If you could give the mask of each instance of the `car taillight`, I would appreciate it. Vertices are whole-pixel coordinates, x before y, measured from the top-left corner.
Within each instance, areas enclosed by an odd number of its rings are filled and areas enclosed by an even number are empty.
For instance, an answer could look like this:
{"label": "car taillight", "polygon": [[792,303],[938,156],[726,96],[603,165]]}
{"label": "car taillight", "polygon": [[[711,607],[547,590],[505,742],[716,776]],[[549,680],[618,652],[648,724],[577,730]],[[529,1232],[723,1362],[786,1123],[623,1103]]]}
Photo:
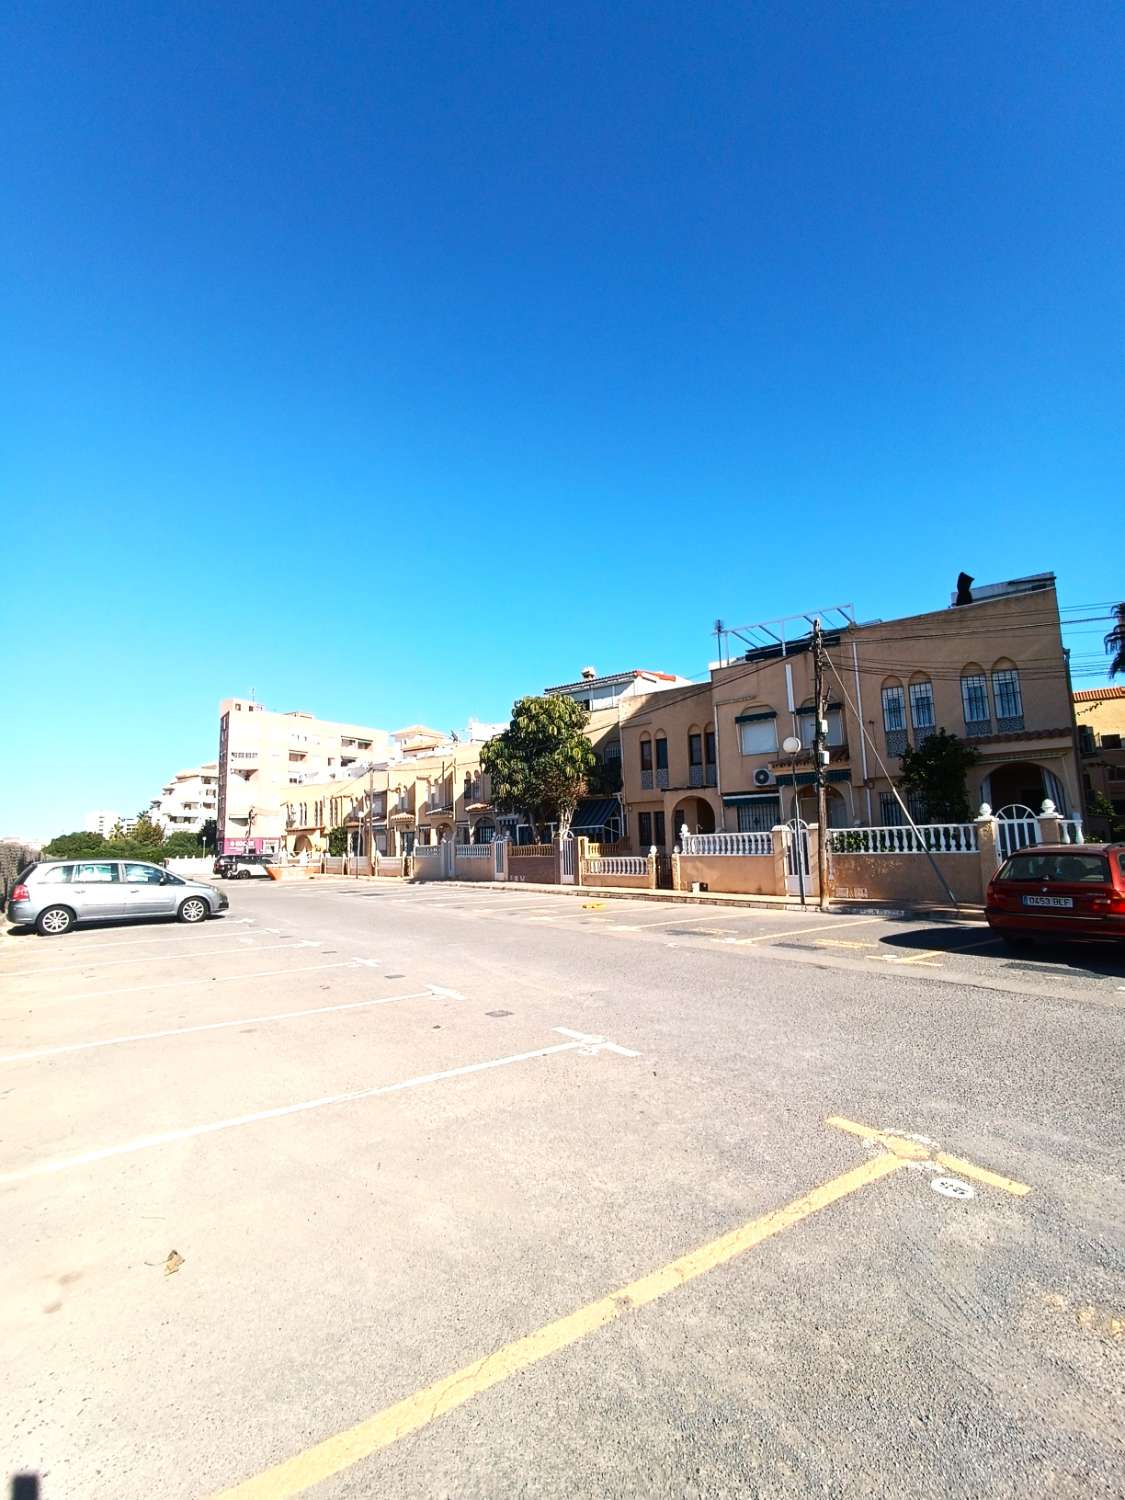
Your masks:
{"label": "car taillight", "polygon": [[1092,899],[1091,905],[1096,910],[1116,914],[1125,914],[1125,896],[1114,892],[1113,894],[1097,896]]}
{"label": "car taillight", "polygon": [[1007,905],[1007,897],[990,885],[988,888],[986,899],[988,905],[999,908],[1005,908]]}
{"label": "car taillight", "polygon": [[26,884],[21,883],[14,886],[9,899],[13,902],[30,900],[29,892]]}

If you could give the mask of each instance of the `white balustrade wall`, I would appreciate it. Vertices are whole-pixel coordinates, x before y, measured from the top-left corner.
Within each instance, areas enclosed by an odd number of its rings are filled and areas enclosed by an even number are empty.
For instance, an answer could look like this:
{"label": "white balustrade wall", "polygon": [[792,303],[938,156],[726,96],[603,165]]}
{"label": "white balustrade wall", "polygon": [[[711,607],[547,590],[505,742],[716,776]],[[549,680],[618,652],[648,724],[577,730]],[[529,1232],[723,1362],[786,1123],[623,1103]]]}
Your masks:
{"label": "white balustrade wall", "polygon": [[585,871],[590,876],[646,876],[648,872],[648,859],[643,856],[601,856],[586,860]]}
{"label": "white balustrade wall", "polygon": [[838,829],[830,829],[827,835],[829,852],[842,855],[847,854],[899,855],[932,853],[951,854],[974,854],[978,852],[977,830],[973,824],[924,824],[914,829],[908,825]]}
{"label": "white balustrade wall", "polygon": [[704,856],[769,856],[773,854],[773,836],[771,832],[733,832],[729,833],[698,834],[682,833],[680,837],[682,854]]}

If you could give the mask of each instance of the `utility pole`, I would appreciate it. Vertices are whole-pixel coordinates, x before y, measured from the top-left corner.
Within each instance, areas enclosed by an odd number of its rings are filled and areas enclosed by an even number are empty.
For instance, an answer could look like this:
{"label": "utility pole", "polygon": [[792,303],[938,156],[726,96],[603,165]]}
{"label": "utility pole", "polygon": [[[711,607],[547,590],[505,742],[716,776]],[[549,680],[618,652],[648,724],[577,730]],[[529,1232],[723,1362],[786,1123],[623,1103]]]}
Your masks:
{"label": "utility pole", "polygon": [[368,857],[371,875],[376,874],[376,856],[374,838],[374,765],[369,763],[368,774]]}
{"label": "utility pole", "polygon": [[824,650],[822,629],[819,617],[814,621],[813,631],[815,726],[814,731],[814,767],[818,829],[818,865],[819,909],[826,912],[829,906],[828,877],[827,822],[827,804],[824,760],[826,756],[825,736],[827,710],[824,680]]}

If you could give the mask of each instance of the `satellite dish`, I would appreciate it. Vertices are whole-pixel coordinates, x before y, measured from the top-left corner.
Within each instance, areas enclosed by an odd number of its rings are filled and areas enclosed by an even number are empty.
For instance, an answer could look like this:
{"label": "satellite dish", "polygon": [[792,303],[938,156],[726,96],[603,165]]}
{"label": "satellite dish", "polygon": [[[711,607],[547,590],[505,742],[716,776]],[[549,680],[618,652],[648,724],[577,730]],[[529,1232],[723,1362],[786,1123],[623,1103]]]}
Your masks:
{"label": "satellite dish", "polygon": [[791,755],[797,754],[802,749],[802,742],[797,736],[787,736],[782,743],[782,748],[785,753]]}

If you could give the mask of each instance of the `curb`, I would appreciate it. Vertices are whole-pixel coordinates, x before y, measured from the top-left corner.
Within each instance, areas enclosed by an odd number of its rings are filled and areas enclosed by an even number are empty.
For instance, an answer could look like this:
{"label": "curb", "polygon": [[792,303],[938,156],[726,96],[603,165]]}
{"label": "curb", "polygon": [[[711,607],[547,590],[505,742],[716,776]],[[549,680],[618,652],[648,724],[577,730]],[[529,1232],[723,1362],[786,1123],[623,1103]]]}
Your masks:
{"label": "curb", "polygon": [[779,911],[803,911],[812,916],[881,915],[891,918],[924,918],[936,921],[984,923],[983,907],[916,906],[906,907],[867,902],[834,902],[823,914],[813,900],[802,907],[799,899],[722,893],[703,893],[696,895],[686,892],[518,882],[462,881],[447,879],[427,881],[402,881],[413,886],[421,885],[487,892],[490,897],[503,893],[530,892],[615,900],[637,900],[694,907],[709,907]]}

